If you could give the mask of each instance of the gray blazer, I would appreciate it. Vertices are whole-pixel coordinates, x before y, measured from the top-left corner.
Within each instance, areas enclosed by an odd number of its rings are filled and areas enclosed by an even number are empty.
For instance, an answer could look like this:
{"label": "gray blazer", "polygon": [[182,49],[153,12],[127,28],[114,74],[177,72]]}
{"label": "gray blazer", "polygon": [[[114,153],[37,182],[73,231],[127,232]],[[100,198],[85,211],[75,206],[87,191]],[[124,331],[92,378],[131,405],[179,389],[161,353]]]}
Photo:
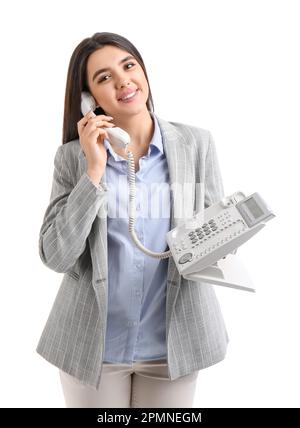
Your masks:
{"label": "gray blazer", "polygon": [[[87,167],[85,156],[78,139],[59,146],[55,155],[53,179],[50,201],[45,213],[39,236],[39,250],[40,258],[47,267],[59,273],[64,273],[58,292],[38,343],[36,350],[46,360],[84,383],[97,389],[100,382],[104,352],[108,298],[107,269],[107,202],[108,190],[104,182],[97,188],[86,173]],[[166,297],[166,331],[168,358],[168,373],[171,380],[212,365],[224,359],[229,339],[219,304],[213,286],[203,282],[198,282],[184,279],[177,270],[174,260],[171,256],[168,260],[168,269]],[[220,200],[224,195],[223,186],[214,142],[211,133],[204,129],[176,122],[169,122],[157,117],[161,129],[165,153],[169,169],[171,197],[171,229],[180,224],[183,196],[171,187],[176,184],[190,183],[194,190],[190,198],[184,200],[184,205],[188,205],[192,214]]]}

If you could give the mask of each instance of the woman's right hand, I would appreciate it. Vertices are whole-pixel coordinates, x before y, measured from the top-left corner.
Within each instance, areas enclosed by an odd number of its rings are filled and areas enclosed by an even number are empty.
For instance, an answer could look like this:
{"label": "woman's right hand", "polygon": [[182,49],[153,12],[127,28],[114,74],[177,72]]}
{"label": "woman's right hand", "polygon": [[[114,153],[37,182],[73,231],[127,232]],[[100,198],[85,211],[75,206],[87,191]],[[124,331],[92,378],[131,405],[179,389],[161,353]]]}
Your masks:
{"label": "woman's right hand", "polygon": [[109,137],[106,131],[102,127],[112,127],[116,126],[109,121],[113,119],[112,117],[104,115],[93,116],[90,110],[82,119],[77,122],[78,133],[81,147],[87,159],[88,169],[103,171],[105,168],[107,160],[107,152],[104,143],[104,139]]}

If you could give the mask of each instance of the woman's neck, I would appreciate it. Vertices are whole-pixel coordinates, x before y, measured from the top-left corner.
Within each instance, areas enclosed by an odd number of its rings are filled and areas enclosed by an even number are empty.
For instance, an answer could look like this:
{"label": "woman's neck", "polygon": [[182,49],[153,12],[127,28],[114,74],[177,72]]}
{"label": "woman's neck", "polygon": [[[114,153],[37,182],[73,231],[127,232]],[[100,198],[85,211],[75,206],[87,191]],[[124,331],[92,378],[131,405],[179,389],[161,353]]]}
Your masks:
{"label": "woman's neck", "polygon": [[115,120],[112,121],[116,126],[121,128],[129,134],[131,138],[131,143],[132,147],[141,148],[148,147],[152,139],[154,132],[154,120],[148,110],[144,111],[140,113]]}

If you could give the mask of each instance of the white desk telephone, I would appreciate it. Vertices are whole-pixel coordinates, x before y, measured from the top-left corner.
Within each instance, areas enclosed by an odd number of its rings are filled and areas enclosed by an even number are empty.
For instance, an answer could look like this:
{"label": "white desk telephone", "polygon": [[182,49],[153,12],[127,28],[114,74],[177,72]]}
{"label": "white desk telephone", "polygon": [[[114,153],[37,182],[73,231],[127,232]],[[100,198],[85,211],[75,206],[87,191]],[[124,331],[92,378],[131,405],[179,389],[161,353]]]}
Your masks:
{"label": "white desk telephone", "polygon": [[[136,246],[147,255],[161,259],[173,256],[178,271],[184,278],[192,280],[201,280],[211,283],[253,292],[252,282],[248,273],[239,259],[233,252],[265,226],[265,222],[275,217],[259,194],[255,193],[247,197],[241,192],[237,192],[206,209],[202,213],[198,213],[191,219],[187,220],[185,224],[178,226],[167,233],[166,238],[170,250],[162,253],[157,253],[148,249],[139,241],[135,231],[135,168],[133,155],[128,149],[130,138],[129,134],[120,128],[103,128],[109,136],[109,140],[112,144],[125,149],[128,159],[129,201],[129,232]],[[81,111],[83,115],[96,108],[96,102],[90,93],[82,91],[81,102]]]}
{"label": "white desk telephone", "polygon": [[[210,206],[204,210],[204,221],[199,221],[199,212],[191,220],[167,233],[167,241],[178,270],[184,278],[194,280],[202,280],[220,285],[230,286],[236,288],[244,289],[248,291],[255,291],[251,286],[244,287],[239,284],[240,280],[248,285],[252,285],[252,282],[241,262],[232,252],[249,239],[265,226],[265,222],[275,217],[259,194],[255,193],[247,197],[241,192],[237,192],[232,195],[224,198],[218,203]],[[226,261],[223,260],[226,255]]]}

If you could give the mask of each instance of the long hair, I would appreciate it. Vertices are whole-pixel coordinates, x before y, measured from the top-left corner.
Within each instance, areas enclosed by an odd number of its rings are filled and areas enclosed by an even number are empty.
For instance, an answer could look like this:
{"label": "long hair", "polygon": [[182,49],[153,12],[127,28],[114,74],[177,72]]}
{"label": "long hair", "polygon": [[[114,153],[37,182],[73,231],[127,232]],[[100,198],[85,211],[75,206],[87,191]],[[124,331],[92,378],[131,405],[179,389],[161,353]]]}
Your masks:
{"label": "long hair", "polygon": [[[107,45],[114,46],[126,51],[133,56],[143,69],[149,88],[149,95],[146,105],[149,112],[154,111],[154,106],[149,82],[145,66],[142,57],[134,45],[126,38],[114,33],[106,32],[96,33],[91,37],[86,38],[80,42],[74,51],[71,57],[68,69],[64,105],[62,145],[72,140],[79,138],[77,127],[77,123],[83,116],[81,112],[81,91],[89,91],[87,76],[87,62],[90,54],[97,50],[102,48]],[[101,107],[97,107],[94,114],[106,114]]]}

